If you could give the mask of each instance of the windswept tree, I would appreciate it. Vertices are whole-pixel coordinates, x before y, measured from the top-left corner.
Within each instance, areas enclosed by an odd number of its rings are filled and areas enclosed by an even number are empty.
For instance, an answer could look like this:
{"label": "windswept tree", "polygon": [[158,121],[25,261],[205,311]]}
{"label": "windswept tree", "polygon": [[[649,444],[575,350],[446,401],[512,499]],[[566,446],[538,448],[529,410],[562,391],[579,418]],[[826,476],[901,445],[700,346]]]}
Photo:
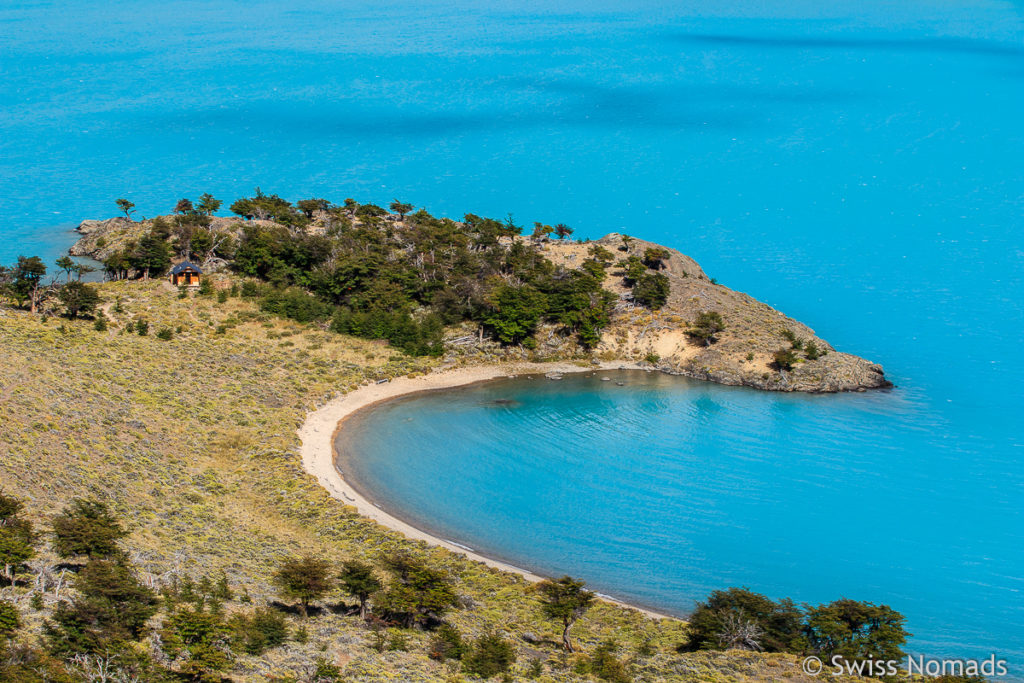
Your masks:
{"label": "windswept tree", "polygon": [[687,330],[688,335],[708,347],[717,340],[717,334],[725,329],[724,321],[719,313],[715,311],[705,311],[699,313],[696,317],[694,321]]}
{"label": "windswept tree", "polygon": [[406,215],[410,213],[415,208],[412,204],[400,202],[398,199],[394,199],[389,206],[391,211],[399,215],[400,220],[404,221]]}
{"label": "windswept tree", "polygon": [[552,226],[544,224],[540,222],[534,222],[534,228],[531,234],[531,238],[536,242],[542,242],[554,232],[554,228]]}
{"label": "windswept tree", "polygon": [[574,230],[567,225],[563,223],[559,223],[554,226],[553,231],[556,236],[561,240],[572,235]]}
{"label": "windswept tree", "polygon": [[222,200],[216,199],[211,193],[204,193],[200,195],[198,204],[196,208],[200,214],[207,216],[211,216],[219,210],[222,204]]}
{"label": "windswept tree", "polygon": [[372,566],[366,563],[355,560],[344,562],[339,578],[341,586],[346,593],[358,599],[360,610],[360,618],[365,620],[367,616],[367,605],[369,598],[383,588],[383,584],[375,574]]}
{"label": "windswept tree", "polygon": [[543,614],[548,618],[560,622],[562,626],[562,645],[566,652],[574,652],[570,632],[572,627],[586,612],[592,605],[595,599],[594,594],[584,588],[586,582],[565,576],[556,580],[548,579],[541,582],[536,586],[541,596],[541,606]]}
{"label": "windswept tree", "polygon": [[647,267],[656,270],[660,270],[666,267],[666,263],[670,257],[670,253],[665,247],[650,247],[644,250],[643,262]]}
{"label": "windswept tree", "polygon": [[183,215],[188,214],[194,211],[193,203],[188,198],[181,198],[176,204],[173,210],[174,214]]}
{"label": "windswept tree", "polygon": [[131,214],[135,212],[135,204],[129,200],[122,198],[115,200],[118,207],[125,215],[127,219],[131,220]]}
{"label": "windswept tree", "polygon": [[147,279],[151,276],[162,274],[171,264],[170,250],[166,241],[151,233],[142,236],[130,255],[130,259],[133,269],[143,274],[143,278]]}
{"label": "windswept tree", "polygon": [[17,574],[25,568],[27,561],[35,555],[35,543],[36,537],[31,522],[19,516],[24,506],[20,499],[0,493],[0,568],[3,578],[9,585],[13,585]]}
{"label": "windswept tree", "polygon": [[299,601],[300,609],[303,617],[307,617],[310,604],[326,595],[333,587],[329,564],[326,560],[310,555],[302,557],[296,557],[288,558],[281,563],[273,579],[284,597]]}
{"label": "windswept tree", "polygon": [[52,521],[54,551],[60,556],[67,559],[84,556],[92,559],[114,557],[121,554],[118,542],[127,536],[128,532],[119,519],[104,502],[95,500],[75,499],[68,507],[54,517]]}
{"label": "windswept tree", "polygon": [[316,212],[321,211],[325,211],[331,206],[328,200],[320,198],[311,198],[309,199],[299,200],[296,204],[297,209],[302,212],[307,219],[312,220]]}

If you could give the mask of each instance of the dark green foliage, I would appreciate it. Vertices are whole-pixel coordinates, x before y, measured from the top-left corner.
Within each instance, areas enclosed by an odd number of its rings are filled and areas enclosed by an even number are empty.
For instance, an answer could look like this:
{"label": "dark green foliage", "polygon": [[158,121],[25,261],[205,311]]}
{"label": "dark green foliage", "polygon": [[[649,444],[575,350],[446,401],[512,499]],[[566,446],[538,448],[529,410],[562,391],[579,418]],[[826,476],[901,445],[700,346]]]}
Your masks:
{"label": "dark green foliage", "polygon": [[37,611],[42,611],[45,607],[45,602],[42,593],[37,592],[33,592],[30,599],[30,605],[33,610]]}
{"label": "dark green foliage", "polygon": [[314,668],[311,678],[311,683],[342,683],[343,678],[339,667],[321,658],[315,661]]}
{"label": "dark green foliage", "polygon": [[666,262],[670,257],[670,252],[666,249],[662,247],[651,247],[644,250],[643,263],[649,268],[656,270],[660,270],[666,266]]}
{"label": "dark green foliage", "polygon": [[217,299],[218,303],[226,303],[229,297],[229,294],[227,290],[220,290],[217,294]]}
{"label": "dark green foliage", "polygon": [[559,223],[554,226],[553,232],[559,239],[563,239],[573,234],[574,230],[568,226],[562,223]]}
{"label": "dark green foliage", "polygon": [[877,605],[843,598],[828,604],[808,609],[805,630],[811,649],[827,658],[837,655],[851,661],[871,659],[882,660],[896,660],[904,658],[904,654],[901,648],[909,635],[904,628],[905,618],[899,613],[884,605]]}
{"label": "dark green foliage", "polygon": [[53,537],[52,547],[60,557],[71,558],[82,556],[93,558],[109,557],[121,554],[118,542],[129,534],[104,502],[75,498],[70,505],[52,519]]}
{"label": "dark green foliage", "polygon": [[55,260],[55,265],[60,269],[65,271],[68,281],[70,281],[71,272],[75,269],[76,264],[75,261],[68,256],[64,255]]}
{"label": "dark green foliage", "polygon": [[810,361],[816,360],[825,355],[826,351],[820,350],[815,341],[811,340],[806,343],[804,350],[806,359]]}
{"label": "dark green foliage", "polygon": [[391,211],[397,214],[404,220],[405,215],[409,213],[413,210],[414,206],[411,204],[400,202],[396,199],[390,203],[389,207]]}
{"label": "dark green foliage", "polygon": [[667,301],[670,290],[670,284],[668,279],[665,275],[658,273],[645,273],[638,278],[632,289],[633,300],[638,303],[652,310],[657,310],[663,307]]}
{"label": "dark green foliage", "polygon": [[5,582],[13,585],[16,575],[25,568],[26,562],[36,555],[35,546],[36,537],[31,523],[20,516],[23,504],[18,498],[0,493],[0,573]]}
{"label": "dark green foliage", "polygon": [[627,670],[625,664],[618,659],[615,654],[618,647],[614,641],[608,640],[599,645],[589,657],[587,663],[589,672],[598,678],[613,683],[631,683],[632,679]]}
{"label": "dark green foliage", "polygon": [[102,314],[102,311],[96,315],[93,325],[94,329],[99,332],[103,332],[107,331],[108,327],[108,322],[106,316]]}
{"label": "dark green foliage", "polygon": [[612,306],[616,299],[615,295],[601,287],[601,280],[593,274],[583,271],[569,271],[561,273],[543,283],[543,292],[546,296],[547,309],[546,317],[564,325],[573,332],[577,333],[583,346],[591,348],[600,343],[600,330],[609,325]]}
{"label": "dark green foliage", "polygon": [[442,339],[443,335],[443,323],[438,315],[427,315],[419,321],[407,312],[389,312],[376,308],[365,311],[354,311],[348,308],[340,308],[335,314],[330,327],[333,332],[367,338],[386,339],[394,346],[411,355],[421,356],[428,355],[440,355],[443,351]]}
{"label": "dark green foliage", "polygon": [[497,339],[506,344],[519,343],[534,334],[538,323],[547,310],[548,302],[547,297],[537,289],[529,285],[518,286],[502,284],[493,291],[488,299],[489,309],[483,320],[484,324],[492,328]]}
{"label": "dark green foliage", "polygon": [[143,319],[139,319],[135,321],[134,328],[139,336],[147,336],[149,332],[149,322]]}
{"label": "dark green foliage", "polygon": [[719,313],[715,311],[706,311],[698,314],[694,321],[687,330],[687,334],[694,339],[708,346],[717,341],[717,334],[725,329],[724,321]]}
{"label": "dark green foliage", "polygon": [[430,642],[428,655],[431,659],[442,661],[449,659],[458,660],[462,658],[468,649],[459,631],[455,626],[448,624],[442,624],[437,630]]}
{"label": "dark green foliage", "polygon": [[21,623],[18,611],[14,604],[5,600],[0,600],[0,646],[7,640],[13,637],[14,633],[20,628]]}
{"label": "dark green foliage", "polygon": [[798,361],[800,359],[791,348],[783,348],[776,350],[773,354],[773,367],[778,370],[791,370]]}
{"label": "dark green foliage", "polygon": [[177,611],[168,618],[161,633],[161,644],[166,653],[180,662],[177,671],[192,680],[217,683],[221,681],[220,673],[230,667],[232,659],[229,648],[231,633],[231,629],[225,622],[222,614],[205,610],[184,608]]}
{"label": "dark green foliage", "polygon": [[198,294],[206,296],[214,294],[214,288],[213,283],[210,278],[206,277],[201,279]]}
{"label": "dark green foliage", "polygon": [[358,599],[360,607],[360,617],[365,619],[367,615],[367,603],[370,597],[382,589],[383,585],[369,564],[355,560],[344,562],[339,578],[342,589],[348,594]]}
{"label": "dark green foliage", "polygon": [[463,657],[463,667],[466,672],[484,678],[489,678],[508,671],[516,659],[515,649],[511,643],[497,634],[491,633],[482,636],[474,641],[470,649]]}
{"label": "dark green foliage", "polygon": [[647,268],[639,257],[635,256],[630,256],[627,258],[619,261],[617,265],[622,269],[623,279],[624,284],[629,287],[634,287],[639,280],[647,273]]}
{"label": "dark green foliage", "polygon": [[8,289],[17,301],[19,307],[23,307],[27,302],[30,306],[30,311],[35,312],[41,299],[43,289],[42,282],[47,270],[46,266],[39,257],[27,257],[19,256],[16,265],[11,269],[10,282]]}
{"label": "dark green foliage", "polygon": [[300,288],[290,287],[288,288],[273,288],[267,291],[260,301],[261,310],[272,313],[304,323],[331,318],[333,307],[329,304],[323,302]]}
{"label": "dark green foliage", "polygon": [[541,596],[541,608],[545,617],[560,622],[563,628],[562,639],[563,648],[568,652],[574,651],[570,636],[570,630],[575,623],[591,606],[595,598],[594,594],[584,589],[585,582],[566,576],[556,580],[550,579],[542,581],[536,586]]}
{"label": "dark green foliage", "polygon": [[308,609],[311,602],[322,597],[334,587],[330,575],[330,565],[324,560],[311,555],[302,557],[295,557],[284,560],[279,567],[273,578],[275,583],[279,588],[283,596],[299,601],[301,611],[303,616],[308,616]]}
{"label": "dark green foliage", "polygon": [[232,630],[232,644],[235,649],[251,655],[259,655],[269,649],[283,644],[288,639],[288,629],[285,617],[281,612],[268,607],[260,607],[248,614],[237,614],[232,617],[229,623]]}
{"label": "dark green foliage", "polygon": [[457,597],[448,574],[443,570],[430,567],[422,560],[403,553],[396,553],[383,558],[384,567],[393,574],[393,579],[379,597],[379,606],[394,619],[408,628],[417,625],[426,625],[441,618],[446,611],[457,604]]}
{"label": "dark green foliage", "polygon": [[157,338],[164,341],[168,341],[172,339],[174,335],[173,330],[165,327],[159,330],[156,335]]}
{"label": "dark green foliage", "polygon": [[692,650],[709,649],[728,649],[735,648],[776,652],[799,650],[801,642],[802,613],[790,600],[786,599],[776,602],[766,597],[743,588],[731,588],[727,590],[713,592],[705,602],[698,603],[697,608],[689,620],[689,637],[688,648]]}
{"label": "dark green foliage", "polygon": [[74,585],[79,594],[73,601],[60,603],[54,611],[53,620],[44,625],[50,647],[56,653],[68,654],[106,652],[119,649],[126,641],[138,640],[144,633],[146,623],[156,612],[157,599],[155,593],[141,584],[126,561],[121,558],[111,560],[91,559],[75,578]]}
{"label": "dark green foliage", "polygon": [[[170,248],[165,240],[154,234],[155,230],[141,237],[134,249],[132,249],[127,259],[128,265],[133,269],[142,274],[144,278],[162,275],[171,266],[171,255]],[[108,262],[106,267],[111,268]]]}

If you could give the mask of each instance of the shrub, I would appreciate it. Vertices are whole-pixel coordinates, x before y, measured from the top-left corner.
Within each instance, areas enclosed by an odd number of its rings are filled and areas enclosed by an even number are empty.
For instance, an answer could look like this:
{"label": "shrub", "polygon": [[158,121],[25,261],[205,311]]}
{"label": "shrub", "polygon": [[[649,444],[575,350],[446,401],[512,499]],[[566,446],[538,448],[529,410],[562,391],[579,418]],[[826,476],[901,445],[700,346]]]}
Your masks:
{"label": "shrub", "polygon": [[83,555],[92,558],[115,556],[121,553],[117,543],[127,535],[127,531],[105,503],[93,500],[75,499],[69,506],[53,518],[52,524],[53,534],[53,549],[60,557],[69,558]]}
{"label": "shrub", "polygon": [[455,626],[444,624],[439,628],[430,642],[428,654],[431,659],[442,661],[449,659],[457,660],[462,658],[467,649],[460,632]]}
{"label": "shrub", "polygon": [[329,304],[323,302],[302,290],[297,288],[288,288],[284,289],[271,289],[260,301],[261,310],[304,323],[330,318],[334,308]]}
{"label": "shrub", "polygon": [[463,658],[463,667],[466,672],[486,679],[502,673],[507,672],[516,659],[515,650],[511,643],[497,634],[485,634],[475,641],[470,649]]}
{"label": "shrub", "polygon": [[208,296],[214,294],[214,288],[212,280],[207,277],[203,277],[200,282],[199,291],[198,289],[200,295]]}
{"label": "shrub", "polygon": [[143,319],[140,319],[135,322],[135,330],[139,336],[147,336],[149,331],[149,323]]}
{"label": "shrub", "polygon": [[588,664],[589,672],[600,679],[614,683],[630,683],[632,680],[628,673],[625,665],[614,655],[618,645],[613,641],[609,640],[604,642],[596,648],[589,658]]}
{"label": "shrub", "polygon": [[103,315],[97,315],[94,321],[93,325],[94,329],[98,332],[104,332],[108,330],[108,323],[106,317]]}
{"label": "shrub", "polygon": [[692,324],[687,330],[687,334],[691,337],[701,342],[706,346],[709,346],[717,340],[717,334],[725,329],[724,321],[719,313],[715,311],[705,311],[699,313]]}
{"label": "shrub", "polygon": [[646,354],[644,358],[645,362],[649,363],[653,365],[657,364],[660,360],[660,355],[652,351]]}
{"label": "shrub", "polygon": [[11,602],[4,600],[0,600],[0,645],[6,640],[10,639],[20,626],[20,618],[17,609]]}
{"label": "shrub", "polygon": [[217,301],[222,304],[227,302],[228,296],[228,290],[220,290],[217,294]]}
{"label": "shrub", "polygon": [[805,357],[810,361],[816,360],[824,355],[815,342],[812,340],[807,342],[804,350],[805,352]]}
{"label": "shrub", "polygon": [[633,287],[632,291],[634,301],[652,310],[657,310],[663,307],[667,301],[670,290],[669,280],[665,275],[658,273],[648,273],[641,276]]}
{"label": "shrub", "polygon": [[234,616],[230,623],[232,630],[232,642],[235,649],[243,651],[251,655],[258,655],[269,649],[283,644],[288,639],[288,629],[285,617],[281,612],[267,607],[256,608],[251,614],[239,614]]}
{"label": "shrub", "polygon": [[160,329],[157,333],[157,338],[166,341],[173,339],[174,333],[170,328],[165,327]]}
{"label": "shrub", "polygon": [[774,352],[773,357],[773,366],[778,370],[791,370],[798,361],[799,359],[792,349],[781,348]]}

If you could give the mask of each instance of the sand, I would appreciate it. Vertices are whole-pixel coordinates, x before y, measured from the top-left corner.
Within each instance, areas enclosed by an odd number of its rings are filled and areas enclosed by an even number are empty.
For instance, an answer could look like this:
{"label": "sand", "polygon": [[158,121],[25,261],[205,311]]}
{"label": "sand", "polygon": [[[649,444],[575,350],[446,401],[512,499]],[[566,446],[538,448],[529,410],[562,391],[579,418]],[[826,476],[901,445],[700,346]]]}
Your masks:
{"label": "sand", "polygon": [[[581,366],[568,363],[515,363],[447,369],[416,377],[400,377],[385,383],[366,385],[334,399],[309,415],[299,431],[303,467],[335,498],[356,508],[359,513],[414,540],[421,540],[500,570],[515,573],[533,582],[546,578],[529,571],[483,555],[422,530],[392,515],[370,502],[352,485],[344,479],[335,466],[334,440],[344,427],[344,420],[358,411],[378,403],[416,392],[456,387],[492,379],[527,374],[591,372],[597,370],[624,369],[640,369],[636,365],[615,362],[598,365]],[[635,609],[655,618],[672,618],[667,616],[602,596],[610,602]]]}

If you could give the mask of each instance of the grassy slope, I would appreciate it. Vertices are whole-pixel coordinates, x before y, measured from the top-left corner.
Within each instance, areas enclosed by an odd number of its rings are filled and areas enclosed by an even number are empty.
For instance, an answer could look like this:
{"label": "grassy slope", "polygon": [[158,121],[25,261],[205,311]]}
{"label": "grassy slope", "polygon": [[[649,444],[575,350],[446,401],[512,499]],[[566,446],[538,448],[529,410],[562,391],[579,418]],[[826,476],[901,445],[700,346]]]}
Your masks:
{"label": "grassy slope", "polygon": [[[245,588],[257,604],[274,598],[268,578],[279,558],[311,550],[337,560],[360,555],[372,560],[387,548],[413,544],[332,500],[300,467],[296,430],[308,410],[331,396],[370,380],[428,370],[430,362],[403,357],[385,346],[261,316],[252,304],[236,298],[219,305],[213,296],[182,299],[165,283],[108,283],[100,288],[107,303],[121,296],[124,308],[106,333],[95,332],[90,322],[44,321],[21,312],[0,308],[0,487],[29,500],[29,512],[40,525],[73,496],[95,496],[109,501],[133,526],[128,544],[138,565],[158,580],[172,571],[216,577],[223,568],[237,589]],[[678,655],[673,647],[683,639],[681,623],[651,621],[630,610],[601,603],[577,626],[576,633],[585,650],[613,635],[622,646],[621,654],[634,661],[637,680],[803,680],[795,657],[707,653]],[[235,680],[264,680],[272,676],[302,673],[315,657],[324,655],[342,665],[349,680],[452,680],[454,669],[427,659],[424,634],[412,634],[410,651],[379,654],[370,648],[370,635],[355,619],[330,612],[309,621],[309,643],[290,643],[259,658],[241,657],[234,673]],[[522,663],[528,655],[548,659],[545,679],[575,680],[553,646],[530,647],[518,637],[525,631],[557,641],[555,626],[542,622],[526,582],[446,552],[415,545],[453,573],[469,606],[451,617],[469,636],[494,627],[517,639]],[[122,333],[122,324],[139,316],[152,323],[149,337]],[[156,338],[157,329],[181,326],[184,331],[168,342]],[[23,594],[20,606],[36,629],[45,613],[32,613]],[[655,647],[655,655],[638,657],[636,647],[647,640]],[[229,324],[227,334],[216,334],[217,325]]]}

